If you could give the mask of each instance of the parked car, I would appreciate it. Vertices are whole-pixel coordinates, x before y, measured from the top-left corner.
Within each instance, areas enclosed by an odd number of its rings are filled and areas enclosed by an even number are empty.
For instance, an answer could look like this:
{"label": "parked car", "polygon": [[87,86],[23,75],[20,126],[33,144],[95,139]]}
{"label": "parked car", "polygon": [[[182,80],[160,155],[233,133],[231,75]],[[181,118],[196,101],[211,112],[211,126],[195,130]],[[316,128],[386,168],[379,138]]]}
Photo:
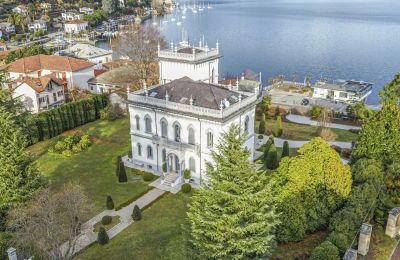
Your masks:
{"label": "parked car", "polygon": [[310,101],[308,99],[305,98],[301,101],[301,105],[305,106],[309,105]]}

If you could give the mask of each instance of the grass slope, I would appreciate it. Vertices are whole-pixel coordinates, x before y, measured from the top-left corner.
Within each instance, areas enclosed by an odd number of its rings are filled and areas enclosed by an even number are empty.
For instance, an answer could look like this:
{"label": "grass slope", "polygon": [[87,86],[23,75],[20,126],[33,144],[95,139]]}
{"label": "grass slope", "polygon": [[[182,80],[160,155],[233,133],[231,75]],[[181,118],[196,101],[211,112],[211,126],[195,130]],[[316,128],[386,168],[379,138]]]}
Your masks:
{"label": "grass slope", "polygon": [[56,139],[43,141],[27,149],[38,157],[37,162],[40,171],[49,181],[51,189],[58,190],[64,183],[71,182],[77,183],[83,186],[88,197],[93,202],[94,210],[98,212],[105,209],[106,196],[111,195],[116,205],[120,204],[131,198],[138,194],[142,193],[149,189],[148,184],[140,180],[132,182],[131,177],[134,173],[131,171],[127,171],[128,177],[128,183],[119,184],[115,172],[115,166],[111,159],[119,155],[126,155],[130,148],[129,123],[129,118],[124,118],[112,122],[101,120],[87,124],[76,129],[90,135],[94,142],[91,147],[80,153],[67,158],[60,155],[52,154],[47,153],[47,149],[54,143]]}
{"label": "grass slope", "polygon": [[98,244],[94,244],[79,255],[74,258],[81,260],[122,259],[139,259],[143,260],[164,259],[172,259],[176,260],[183,259],[189,259],[187,249],[187,235],[183,231],[182,226],[187,224],[186,214],[187,206],[190,196],[187,194],[180,193],[176,194],[168,194],[158,201],[142,212],[142,220],[135,222],[122,232],[115,237],[106,245],[102,246]]}

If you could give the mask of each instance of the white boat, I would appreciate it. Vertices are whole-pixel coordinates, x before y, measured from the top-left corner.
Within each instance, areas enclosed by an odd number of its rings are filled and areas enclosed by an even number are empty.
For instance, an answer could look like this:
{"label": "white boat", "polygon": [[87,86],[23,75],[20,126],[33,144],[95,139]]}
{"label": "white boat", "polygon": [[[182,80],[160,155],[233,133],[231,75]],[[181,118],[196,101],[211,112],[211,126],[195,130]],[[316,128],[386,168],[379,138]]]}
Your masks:
{"label": "white boat", "polygon": [[173,16],[171,19],[171,22],[177,21],[176,20]]}
{"label": "white boat", "polygon": [[212,9],[212,8],[208,2],[207,9]]}
{"label": "white boat", "polygon": [[184,15],[182,15],[182,19],[186,19],[186,16]]}
{"label": "white boat", "polygon": [[179,20],[176,24],[177,26],[181,26],[182,24],[181,20],[180,22]]}
{"label": "white boat", "polygon": [[169,23],[167,22],[169,21],[165,20],[161,22],[164,24]]}

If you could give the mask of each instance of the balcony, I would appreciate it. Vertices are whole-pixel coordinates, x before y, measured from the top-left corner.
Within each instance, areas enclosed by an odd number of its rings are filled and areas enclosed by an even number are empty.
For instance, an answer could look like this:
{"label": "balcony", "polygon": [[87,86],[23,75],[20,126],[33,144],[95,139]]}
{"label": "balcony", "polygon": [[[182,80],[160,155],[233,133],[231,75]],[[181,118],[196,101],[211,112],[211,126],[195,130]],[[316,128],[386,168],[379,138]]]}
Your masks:
{"label": "balcony", "polygon": [[177,142],[173,140],[170,140],[166,138],[163,138],[157,135],[153,135],[153,143],[161,145],[175,150],[182,151],[186,150],[190,150],[197,153],[200,152],[200,145],[195,145],[187,143]]}

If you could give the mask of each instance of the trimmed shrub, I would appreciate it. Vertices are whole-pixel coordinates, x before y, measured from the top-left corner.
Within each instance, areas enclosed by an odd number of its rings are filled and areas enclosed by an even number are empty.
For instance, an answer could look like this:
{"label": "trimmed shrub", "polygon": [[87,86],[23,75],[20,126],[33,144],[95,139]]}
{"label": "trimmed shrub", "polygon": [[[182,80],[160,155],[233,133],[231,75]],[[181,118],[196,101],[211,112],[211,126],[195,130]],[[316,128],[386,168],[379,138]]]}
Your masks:
{"label": "trimmed shrub", "polygon": [[163,172],[166,173],[167,171],[167,163],[163,163],[162,168]]}
{"label": "trimmed shrub", "polygon": [[264,163],[267,159],[267,156],[270,148],[273,143],[274,145],[274,139],[272,135],[270,135],[269,138],[266,143],[264,147],[264,151],[262,152],[264,152],[263,157],[264,155]]}
{"label": "trimmed shrub", "polygon": [[188,183],[186,183],[182,185],[181,190],[183,193],[188,193],[190,192],[192,188],[190,184]]}
{"label": "trimmed shrub", "polygon": [[142,219],[141,212],[140,208],[136,205],[135,205],[133,209],[132,215],[131,215],[133,220],[136,221],[138,221]]}
{"label": "trimmed shrub", "polygon": [[274,134],[275,137],[281,137],[283,132],[282,124],[282,120],[281,116],[277,116],[277,120],[275,125]]}
{"label": "trimmed shrub", "polygon": [[259,134],[261,134],[261,135],[265,134],[265,129],[266,131],[265,124],[266,124],[265,119],[265,114],[263,114],[265,113],[261,114],[261,118],[259,128]]}
{"label": "trimmed shrub", "polygon": [[105,216],[103,216],[101,222],[103,225],[107,225],[111,224],[112,221],[112,217],[107,215]]}
{"label": "trimmed shrub", "polygon": [[109,237],[104,227],[100,227],[98,235],[97,240],[100,245],[104,245],[108,243],[109,241]]}
{"label": "trimmed shrub", "polygon": [[125,166],[122,160],[121,160],[119,164],[118,181],[121,183],[127,182],[128,181],[127,178]]}
{"label": "trimmed shrub", "polygon": [[279,165],[277,154],[277,152],[276,148],[274,144],[271,144],[271,145],[266,157],[265,164],[266,168],[271,170],[275,170]]}
{"label": "trimmed shrub", "polygon": [[184,172],[184,179],[188,180],[189,179],[191,178],[191,174],[189,169],[185,169]]}
{"label": "trimmed shrub", "polygon": [[264,135],[260,135],[262,134],[258,135],[258,139],[263,139],[264,137]]}
{"label": "trimmed shrub", "polygon": [[339,251],[337,247],[335,245],[328,241],[326,241],[324,242],[313,250],[311,257],[308,259],[313,260],[337,260],[341,259],[339,255]]}
{"label": "trimmed shrub", "polygon": [[285,157],[289,157],[290,154],[289,145],[288,141],[285,140],[283,144],[282,152],[281,157],[281,159]]}
{"label": "trimmed shrub", "polygon": [[152,181],[154,178],[153,174],[152,174],[148,172],[143,172],[143,180],[147,182],[150,181]]}
{"label": "trimmed shrub", "polygon": [[111,196],[107,196],[106,203],[106,207],[109,211],[110,210],[114,209],[114,204],[113,200]]}

